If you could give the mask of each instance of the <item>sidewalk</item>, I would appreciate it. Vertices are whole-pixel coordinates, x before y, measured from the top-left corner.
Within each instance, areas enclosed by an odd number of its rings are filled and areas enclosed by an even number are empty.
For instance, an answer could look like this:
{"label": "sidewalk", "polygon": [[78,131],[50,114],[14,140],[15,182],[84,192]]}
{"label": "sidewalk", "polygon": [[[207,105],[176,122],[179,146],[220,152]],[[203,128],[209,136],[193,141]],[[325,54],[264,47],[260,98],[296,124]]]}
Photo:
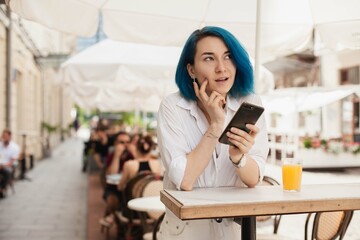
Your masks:
{"label": "sidewalk", "polygon": [[33,181],[15,181],[15,194],[9,193],[7,198],[0,201],[0,239],[13,240],[55,240],[59,239],[86,240],[87,212],[87,175],[81,173],[81,167],[82,141],[79,139],[71,139],[66,141],[55,150],[51,158],[39,161],[32,171],[28,172],[27,175]]}

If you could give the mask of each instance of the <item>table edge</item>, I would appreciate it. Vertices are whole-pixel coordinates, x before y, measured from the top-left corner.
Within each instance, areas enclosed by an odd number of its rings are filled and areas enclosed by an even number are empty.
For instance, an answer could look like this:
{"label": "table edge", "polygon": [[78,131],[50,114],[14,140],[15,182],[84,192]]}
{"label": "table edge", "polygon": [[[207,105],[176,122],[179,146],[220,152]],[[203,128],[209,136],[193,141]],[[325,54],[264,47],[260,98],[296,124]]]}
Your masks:
{"label": "table edge", "polygon": [[255,206],[251,203],[224,204],[214,205],[200,205],[192,207],[188,206],[185,206],[164,189],[159,196],[164,205],[180,219],[185,220],[205,219],[212,218],[227,218],[236,217],[255,216],[266,215],[289,214],[297,214],[315,212],[325,212],[347,210],[360,210],[360,200],[356,198],[326,200],[326,202],[323,200],[293,201],[289,204],[282,202],[272,202],[272,209],[266,209],[266,203]]}
{"label": "table edge", "polygon": [[160,199],[161,201],[165,206],[167,208],[172,212],[179,218],[182,219],[181,216],[181,211],[183,207],[184,207],[182,203],[177,200],[170,194],[169,194],[165,189],[160,192]]}

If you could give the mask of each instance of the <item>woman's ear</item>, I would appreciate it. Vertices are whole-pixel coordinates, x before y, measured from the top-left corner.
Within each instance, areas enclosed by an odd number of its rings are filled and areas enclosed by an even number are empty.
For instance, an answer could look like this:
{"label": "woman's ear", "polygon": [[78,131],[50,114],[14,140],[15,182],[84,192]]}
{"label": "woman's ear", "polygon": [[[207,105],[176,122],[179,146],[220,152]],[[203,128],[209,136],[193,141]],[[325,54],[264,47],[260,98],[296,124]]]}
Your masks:
{"label": "woman's ear", "polygon": [[194,67],[190,64],[187,64],[187,70],[189,75],[192,79],[196,78],[195,75]]}

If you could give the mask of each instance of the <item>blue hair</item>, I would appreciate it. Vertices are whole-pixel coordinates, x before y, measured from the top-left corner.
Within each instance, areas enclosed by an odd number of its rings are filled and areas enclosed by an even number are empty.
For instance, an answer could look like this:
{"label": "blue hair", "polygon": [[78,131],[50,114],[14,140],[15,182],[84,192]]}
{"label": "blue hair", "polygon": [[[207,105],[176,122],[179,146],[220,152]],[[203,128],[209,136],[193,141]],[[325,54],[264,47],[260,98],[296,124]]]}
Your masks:
{"label": "blue hair", "polygon": [[254,85],[253,68],[247,53],[243,47],[233,34],[223,28],[211,26],[207,26],[199,30],[194,31],[189,37],[184,46],[177,66],[175,78],[176,82],[181,94],[185,99],[192,100],[197,100],[193,86],[192,80],[187,70],[187,64],[194,65],[194,61],[197,43],[202,39],[209,36],[217,37],[221,39],[229,49],[233,63],[236,67],[236,71],[235,80],[233,85],[229,92],[230,96],[236,97],[249,95],[254,92]]}

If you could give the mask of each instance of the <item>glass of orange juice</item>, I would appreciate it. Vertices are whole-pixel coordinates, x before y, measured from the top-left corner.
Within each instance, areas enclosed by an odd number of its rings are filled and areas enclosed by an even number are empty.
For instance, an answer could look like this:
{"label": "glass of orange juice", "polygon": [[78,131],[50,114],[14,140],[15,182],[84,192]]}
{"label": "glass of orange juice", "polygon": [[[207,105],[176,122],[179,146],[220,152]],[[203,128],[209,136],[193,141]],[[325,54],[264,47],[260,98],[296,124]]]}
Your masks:
{"label": "glass of orange juice", "polygon": [[302,170],[302,162],[300,158],[283,158],[282,161],[282,174],[283,190],[287,192],[298,192],[301,190]]}

